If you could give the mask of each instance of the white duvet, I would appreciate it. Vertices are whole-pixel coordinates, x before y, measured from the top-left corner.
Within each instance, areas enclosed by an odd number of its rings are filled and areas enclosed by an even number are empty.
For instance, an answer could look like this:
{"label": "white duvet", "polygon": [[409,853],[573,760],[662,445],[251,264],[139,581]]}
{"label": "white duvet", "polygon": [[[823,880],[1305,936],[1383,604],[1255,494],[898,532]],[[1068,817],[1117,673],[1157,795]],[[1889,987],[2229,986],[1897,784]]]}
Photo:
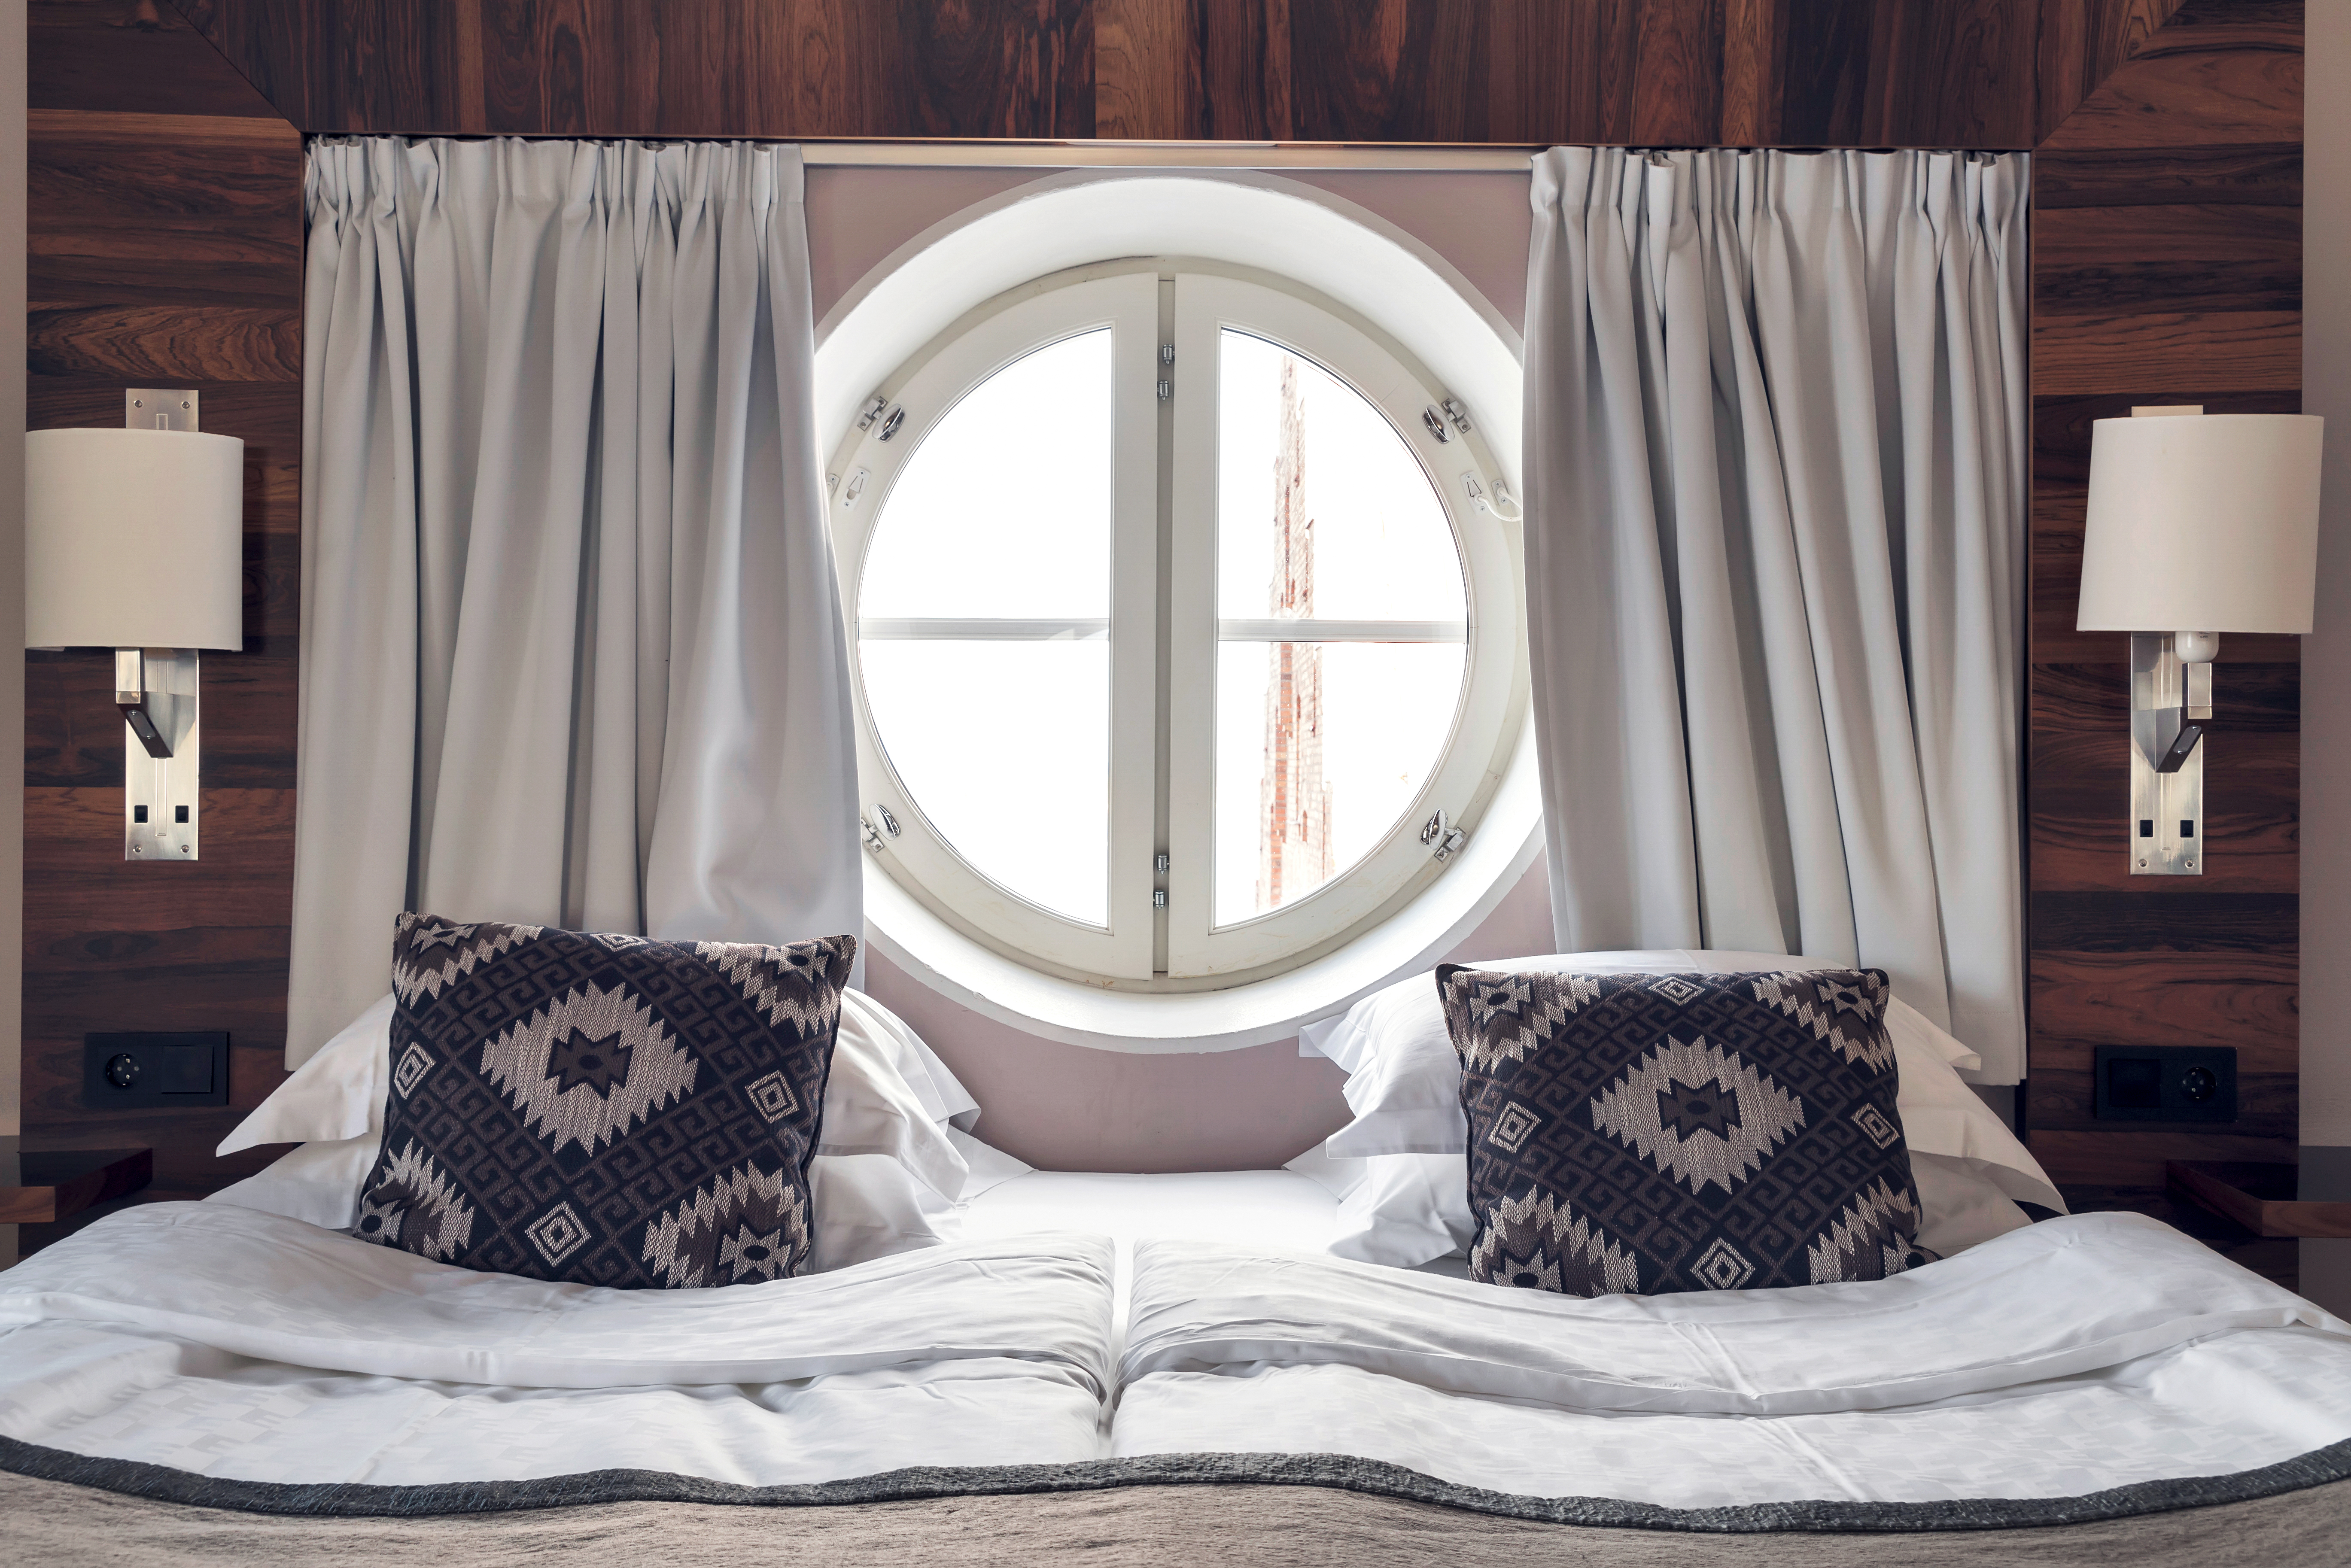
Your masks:
{"label": "white duvet", "polygon": [[935,1248],[804,1278],[709,1291],[616,1291],[473,1272],[228,1204],[156,1204],[124,1210],[0,1275],[0,1434],[46,1446],[256,1481],[408,1483],[544,1477],[632,1467],[752,1485],[822,1481],[910,1466],[1050,1463],[1097,1458],[1111,1371],[1109,1242],[1070,1234]]}
{"label": "white duvet", "polygon": [[1609,1497],[1683,1508],[1817,1499],[1885,1501],[2074,1496],[2126,1483],[2252,1469],[2351,1437],[2351,1326],[2143,1216],[2107,1214],[2050,1220],[1888,1281],[1793,1289],[1587,1300],[1481,1285],[1329,1258],[1249,1258],[1180,1241],[1139,1244],[1114,1443],[1120,1456],[1225,1448],[1371,1457],[1460,1484],[1525,1495]]}
{"label": "white duvet", "polygon": [[2129,1215],[2054,1219],[1885,1282],[1706,1295],[1571,1300],[1261,1247],[1147,1239],[1134,1243],[1131,1322],[1123,1360],[1113,1348],[1112,1243],[1063,1230],[961,1242],[791,1281],[709,1291],[614,1291],[478,1275],[230,1205],[156,1205],[115,1215],[0,1276],[0,1435],[53,1448],[257,1481],[412,1483],[524,1479],[629,1467],[754,1485],[835,1480],[913,1466],[1040,1464],[1186,1452],[1351,1453],[1496,1491],[1705,1506],[1802,1499],[1876,1500],[2068,1496],[2136,1481],[2246,1470],[2351,1437],[2351,1328],[2163,1226]]}

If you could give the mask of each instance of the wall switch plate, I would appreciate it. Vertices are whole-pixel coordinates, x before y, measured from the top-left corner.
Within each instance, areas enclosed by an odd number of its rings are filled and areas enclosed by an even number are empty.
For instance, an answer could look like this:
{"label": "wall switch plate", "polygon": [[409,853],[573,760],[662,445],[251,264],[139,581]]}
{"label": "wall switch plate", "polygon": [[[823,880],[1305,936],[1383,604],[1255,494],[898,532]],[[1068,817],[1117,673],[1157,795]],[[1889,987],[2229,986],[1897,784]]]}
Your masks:
{"label": "wall switch plate", "polygon": [[2095,1049],[2095,1118],[2101,1120],[2175,1123],[2229,1123],[2237,1120],[2237,1060],[2235,1048],[2099,1046]]}
{"label": "wall switch plate", "polygon": [[179,1106],[223,1106],[228,1103],[228,1034],[225,1031],[91,1033],[85,1036],[83,1103],[87,1108],[154,1109]]}

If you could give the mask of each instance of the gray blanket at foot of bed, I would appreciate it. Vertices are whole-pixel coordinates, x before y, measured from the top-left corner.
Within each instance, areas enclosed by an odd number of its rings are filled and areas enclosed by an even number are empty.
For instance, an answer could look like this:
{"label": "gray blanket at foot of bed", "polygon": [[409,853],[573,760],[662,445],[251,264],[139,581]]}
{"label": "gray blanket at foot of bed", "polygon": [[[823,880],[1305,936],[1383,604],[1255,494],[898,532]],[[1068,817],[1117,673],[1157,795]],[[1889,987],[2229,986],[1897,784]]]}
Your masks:
{"label": "gray blanket at foot of bed", "polygon": [[287,1563],[445,1568],[561,1562],[567,1568],[641,1568],[645,1562],[789,1562],[795,1564],[1027,1564],[1076,1560],[1110,1568],[1145,1564],[1357,1568],[1441,1562],[1462,1568],[1541,1563],[1616,1568],[1983,1568],[1987,1564],[2112,1564],[2118,1568],[2266,1568],[2344,1562],[2351,1532],[2351,1481],[2247,1501],[2041,1529],[1920,1532],[1719,1534],[1552,1524],[1319,1487],[1252,1484],[1138,1485],[1112,1490],[776,1509],[669,1502],[632,1502],[432,1518],[325,1518],[259,1514],[162,1501],[0,1473],[0,1557],[25,1564],[192,1565]]}

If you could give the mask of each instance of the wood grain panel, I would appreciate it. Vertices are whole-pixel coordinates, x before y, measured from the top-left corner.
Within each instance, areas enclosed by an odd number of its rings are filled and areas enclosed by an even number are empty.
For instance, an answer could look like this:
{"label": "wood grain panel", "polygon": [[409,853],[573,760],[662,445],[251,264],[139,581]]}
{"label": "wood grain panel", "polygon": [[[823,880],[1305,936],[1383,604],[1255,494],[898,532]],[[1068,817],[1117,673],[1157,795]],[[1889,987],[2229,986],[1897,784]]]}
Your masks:
{"label": "wood grain panel", "polygon": [[[300,437],[301,139],[204,37],[167,5],[40,0],[30,34],[37,107],[28,122],[28,426],[120,425],[125,384],[194,385],[204,394],[204,427],[246,442],[246,653],[207,653],[204,658],[204,858],[192,864],[126,864],[121,854],[123,727],[111,702],[110,659],[100,651],[27,655],[23,1131],[34,1146],[148,1145],[155,1148],[156,1181],[124,1202],[198,1197],[261,1166],[273,1150],[214,1160],[212,1147],[282,1079],[292,847]],[[231,1036],[230,1108],[127,1112],[80,1104],[82,1037],[94,1030],[225,1029]],[[96,1209],[60,1226],[26,1227],[19,1239],[35,1248],[99,1216]]]}
{"label": "wood grain panel", "polygon": [[2032,891],[2028,904],[2029,944],[2034,951],[2132,954],[2153,957],[2146,968],[2152,977],[2165,962],[2158,956],[2177,953],[2241,953],[2252,956],[2291,955],[2298,951],[2299,902],[2294,894],[2215,893],[2193,885],[2201,878],[2137,878],[2147,886],[2125,891]]}
{"label": "wood grain panel", "polygon": [[1700,146],[1713,144],[1722,138],[1722,100],[1726,16],[1721,0],[1654,0],[1639,7],[1636,47],[1638,65],[1633,97],[1632,140],[1644,144]]}
{"label": "wood grain panel", "polygon": [[[2250,1241],[2163,1190],[2166,1157],[2290,1157],[2298,1125],[2299,640],[2226,636],[2207,767],[2205,875],[2133,878],[2126,853],[2126,740],[2121,635],[2074,632],[2093,421],[2148,402],[2201,403],[2211,413],[2300,410],[2300,8],[2266,0],[2189,0],[2167,17],[2133,0],[2093,0],[2085,7],[2043,9],[2043,144],[2035,158],[2028,920],[2032,979],[2026,1117],[2035,1152],[2078,1208],[2130,1207],[2189,1228],[2249,1264],[2293,1282],[2291,1244]],[[2227,1128],[2198,1134],[2095,1121],[2091,1053],[2099,1043],[2231,1044],[2240,1051],[2240,1118]]]}
{"label": "wood grain panel", "polygon": [[[2186,308],[2219,312],[2298,312],[2301,308],[2302,215],[2298,205],[2175,204],[2063,208],[2039,214],[2033,225],[2034,308],[2038,322],[2070,315],[2107,315],[2139,305],[2175,311]],[[2151,233],[2162,234],[2162,245],[2154,250],[2141,248]]]}
{"label": "wood grain panel", "polygon": [[2241,1065],[2260,1071],[2293,1073],[2299,1065],[2298,964],[2292,954],[2178,954],[2164,960],[2162,987],[2147,986],[2144,958],[2137,954],[2035,953],[2031,961],[2035,1025],[2052,1064],[2088,1067],[2090,1051],[2097,1045],[2233,1046],[2239,1050]]}
{"label": "wood grain panel", "polygon": [[1133,137],[2025,147],[2032,144],[2042,13],[2059,0],[893,0],[861,5],[846,0],[172,0],[288,119],[307,130],[630,135]]}
{"label": "wood grain panel", "polygon": [[1190,0],[1096,0],[1094,10],[1094,68],[1095,135],[1102,139],[1167,140],[1200,137],[1201,36]]}
{"label": "wood grain panel", "polygon": [[34,306],[27,314],[26,371],[33,375],[110,375],[124,385],[180,384],[206,380],[298,382],[300,374],[299,313],[277,307],[151,305],[127,302],[101,305]]}
{"label": "wood grain panel", "polygon": [[2298,310],[2211,312],[2147,309],[2126,315],[2061,315],[2037,319],[2032,335],[2032,385],[2034,392],[2062,395],[2116,392],[2128,387],[2144,402],[2179,402],[2168,389],[2195,386],[2227,392],[2259,391],[2298,385],[2301,361],[2301,318]]}
{"label": "wood grain panel", "polygon": [[2127,61],[2110,73],[2040,145],[2054,151],[2300,142],[2302,133],[2302,7],[2297,0],[2192,0]]}
{"label": "wood grain panel", "polygon": [[225,68],[222,56],[165,0],[30,0],[27,9],[28,40],[35,63],[27,72],[28,108],[111,111],[168,117],[274,117],[279,112],[237,70]]}
{"label": "wood grain panel", "polygon": [[2138,51],[2179,10],[2182,0],[2077,0],[2074,3],[2041,6],[2037,90],[2036,140],[2045,140],[2104,80]]}
{"label": "wood grain panel", "polygon": [[2118,149],[2036,150],[2032,171],[2032,202],[2036,220],[2043,213],[2089,206],[2129,206],[2191,202],[2203,205],[2299,205],[2302,199],[2302,148],[2299,141],[2273,143]]}
{"label": "wood grain panel", "polygon": [[[1286,139],[1293,135],[1294,120],[1287,7],[1260,0],[1189,0],[1190,50],[1198,73],[1196,89],[1181,119],[1186,134],[1210,140],[1245,141]],[[1100,20],[1097,24],[1097,95],[1102,91]],[[1122,82],[1119,90],[1133,94],[1151,90]]]}

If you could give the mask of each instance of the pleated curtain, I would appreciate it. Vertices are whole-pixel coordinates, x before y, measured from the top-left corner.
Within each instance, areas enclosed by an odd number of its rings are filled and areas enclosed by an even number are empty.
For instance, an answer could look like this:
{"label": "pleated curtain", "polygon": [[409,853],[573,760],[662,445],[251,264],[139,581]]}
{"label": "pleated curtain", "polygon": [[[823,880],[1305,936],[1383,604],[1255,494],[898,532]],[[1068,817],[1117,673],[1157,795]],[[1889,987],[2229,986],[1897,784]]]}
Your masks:
{"label": "pleated curtain", "polygon": [[794,147],[367,138],[317,142],[308,167],[299,754],[288,1060],[297,1063],[386,988],[392,919],[402,909],[678,938],[787,941],[862,930],[847,661],[814,435],[812,331],[800,158]]}
{"label": "pleated curtain", "polygon": [[1698,946],[1800,954],[1886,968],[1896,992],[1981,1052],[1983,1082],[2015,1082],[2023,1066],[2019,726],[2028,416],[2025,355],[2027,160],[2022,155],[1553,149],[1536,159],[1526,332],[1526,536],[1534,694],[1557,936],[1562,950]]}

